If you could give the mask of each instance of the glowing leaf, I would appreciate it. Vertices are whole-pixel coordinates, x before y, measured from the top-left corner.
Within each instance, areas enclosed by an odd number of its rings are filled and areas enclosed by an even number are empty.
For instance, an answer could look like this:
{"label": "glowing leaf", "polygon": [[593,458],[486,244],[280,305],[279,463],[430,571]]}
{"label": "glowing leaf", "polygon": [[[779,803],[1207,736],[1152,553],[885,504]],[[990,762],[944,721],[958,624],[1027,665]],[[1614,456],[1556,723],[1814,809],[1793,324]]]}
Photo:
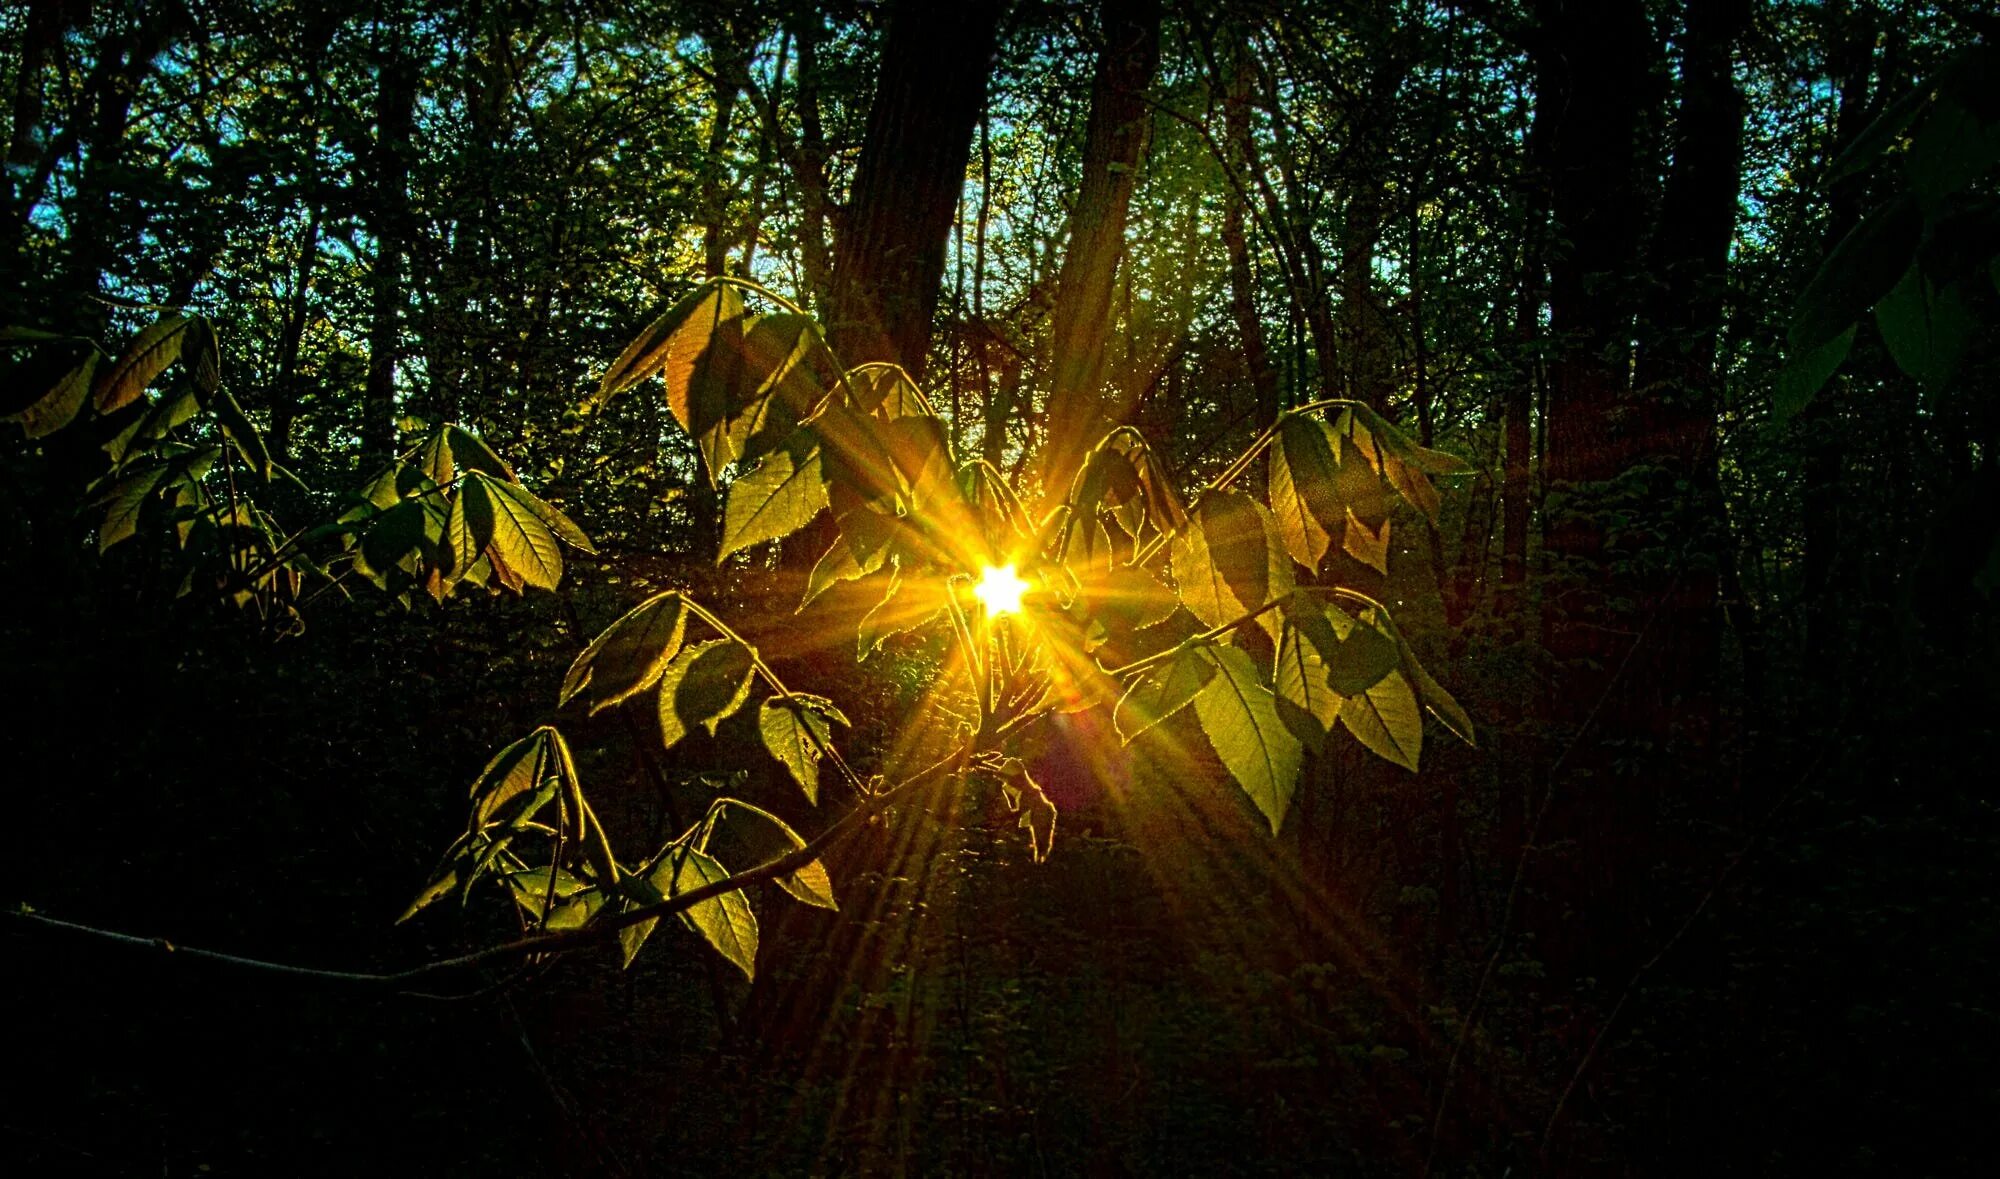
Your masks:
{"label": "glowing leaf", "polygon": [[599,634],[568,669],[558,703],[563,704],[583,692],[592,714],[622,702],[652,686],[681,647],[687,616],[685,601],[678,592],[671,591],[657,595],[636,607]]}
{"label": "glowing leaf", "polygon": [[1213,648],[1217,674],[1193,700],[1198,719],[1222,763],[1269,822],[1274,835],[1279,829],[1295,789],[1304,747],[1280,717],[1273,692],[1262,683],[1248,653],[1233,647]]}

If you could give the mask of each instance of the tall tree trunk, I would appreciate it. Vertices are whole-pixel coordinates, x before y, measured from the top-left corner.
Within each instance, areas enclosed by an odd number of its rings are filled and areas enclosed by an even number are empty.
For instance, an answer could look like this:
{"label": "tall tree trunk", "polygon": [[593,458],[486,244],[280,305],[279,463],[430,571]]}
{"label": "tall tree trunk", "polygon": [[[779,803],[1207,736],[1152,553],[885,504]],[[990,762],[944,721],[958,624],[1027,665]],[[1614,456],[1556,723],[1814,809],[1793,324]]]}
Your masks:
{"label": "tall tree trunk", "polygon": [[1659,550],[1661,559],[1642,562],[1636,602],[1652,614],[1653,636],[1635,655],[1627,680],[1642,697],[1635,710],[1663,755],[1689,754],[1706,769],[1717,719],[1721,632],[1719,574],[1728,542],[1714,443],[1720,402],[1715,366],[1727,263],[1741,184],[1745,101],[1734,75],[1734,45],[1749,22],[1749,0],[1705,0],[1687,5],[1675,140],[1653,247],[1653,292],[1642,320],[1648,334],[1638,356],[1631,419],[1652,474],[1647,543]]}
{"label": "tall tree trunk", "polygon": [[1545,470],[1550,490],[1546,545],[1559,574],[1544,597],[1544,641],[1557,668],[1548,702],[1550,719],[1577,742],[1578,753],[1565,763],[1563,803],[1550,836],[1571,841],[1568,855],[1542,859],[1548,894],[1570,901],[1574,918],[1549,911],[1541,945],[1558,973],[1586,969],[1586,957],[1615,962],[1620,941],[1612,927],[1631,898],[1620,893],[1642,877],[1650,851],[1641,799],[1632,782],[1617,779],[1612,750],[1643,721],[1627,712],[1631,683],[1623,666],[1638,642],[1652,642],[1643,613],[1635,615],[1603,497],[1644,455],[1647,440],[1627,426],[1629,363],[1650,167],[1639,152],[1647,112],[1657,101],[1640,82],[1656,73],[1658,49],[1642,0],[1539,0],[1534,9],[1540,22],[1532,52],[1538,113],[1549,116],[1550,201],[1556,239],[1566,244],[1550,258],[1550,307],[1554,342],[1547,413]]}
{"label": "tall tree trunk", "polygon": [[[414,111],[418,68],[405,47],[394,44],[384,50],[378,70],[375,140],[372,148],[373,200],[367,212],[368,228],[377,246],[371,274],[369,353],[359,430],[364,468],[392,459],[396,436],[395,373],[401,354],[401,318],[405,300],[403,262],[411,237],[408,194],[410,140],[414,129]],[[392,42],[400,36],[400,31],[391,34]]]}
{"label": "tall tree trunk", "polygon": [[1051,322],[1048,442],[1042,460],[1042,486],[1050,496],[1062,497],[1084,452],[1128,408],[1104,396],[1105,352],[1130,203],[1152,121],[1146,98],[1158,66],[1162,10],[1159,0],[1102,0],[1100,11],[1103,40],[1097,62],[1087,123],[1081,184],[1071,214]]}
{"label": "tall tree trunk", "polygon": [[984,103],[1002,7],[1000,0],[974,0],[961,4],[936,4],[928,0],[893,0],[877,83],[850,201],[837,234],[829,333],[834,352],[848,365],[880,360],[898,363],[920,380],[925,365],[953,217],[964,182],[974,128]]}
{"label": "tall tree trunk", "polygon": [[[1274,423],[1281,409],[1279,377],[1270,357],[1268,344],[1255,299],[1255,276],[1246,228],[1247,195],[1241,186],[1232,185],[1226,196],[1222,234],[1228,254],[1231,309],[1242,344],[1245,365],[1255,400],[1258,427]],[[1248,171],[1253,157],[1250,102],[1252,66],[1246,46],[1238,44],[1224,95],[1225,132],[1230,156],[1227,167]]]}

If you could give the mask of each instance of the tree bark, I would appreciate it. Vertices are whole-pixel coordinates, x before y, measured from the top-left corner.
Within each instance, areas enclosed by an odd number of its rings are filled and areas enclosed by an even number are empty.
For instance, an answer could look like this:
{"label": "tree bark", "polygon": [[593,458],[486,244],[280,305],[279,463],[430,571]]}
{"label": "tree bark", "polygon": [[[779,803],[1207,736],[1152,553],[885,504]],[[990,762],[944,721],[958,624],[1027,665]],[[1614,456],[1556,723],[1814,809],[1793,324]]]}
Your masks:
{"label": "tree bark", "polygon": [[1162,11],[1159,0],[1101,0],[1102,45],[1098,57],[1087,124],[1081,184],[1072,211],[1051,321],[1048,439],[1042,461],[1042,486],[1051,496],[1062,496],[1084,453],[1108,427],[1120,420],[1126,407],[1104,396],[1105,354],[1130,205],[1152,120],[1146,98],[1158,66]]}
{"label": "tree bark", "polygon": [[413,126],[418,66],[400,45],[385,49],[378,67],[376,131],[372,152],[373,200],[367,212],[368,228],[377,245],[371,275],[369,351],[359,434],[364,468],[393,459],[396,434],[396,369],[401,353],[402,306],[405,301],[403,262],[411,237],[408,197],[409,152]]}
{"label": "tree bark", "polygon": [[963,4],[935,4],[927,0],[895,0],[890,10],[880,72],[849,205],[837,235],[829,334],[835,352],[848,366],[876,360],[898,363],[920,380],[925,365],[953,217],[963,185],[975,126],[985,99],[1002,6],[999,0],[976,0]]}

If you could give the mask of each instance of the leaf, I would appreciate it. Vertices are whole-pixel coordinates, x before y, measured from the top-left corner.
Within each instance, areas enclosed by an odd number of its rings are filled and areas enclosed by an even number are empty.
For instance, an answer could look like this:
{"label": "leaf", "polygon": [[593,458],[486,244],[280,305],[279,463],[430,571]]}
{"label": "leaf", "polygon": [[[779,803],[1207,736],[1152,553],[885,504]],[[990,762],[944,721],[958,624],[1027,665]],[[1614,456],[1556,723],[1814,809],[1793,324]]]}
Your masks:
{"label": "leaf", "polygon": [[99,530],[99,554],[136,534],[138,519],[146,501],[168,472],[168,467],[160,465],[131,476],[115,484],[102,499],[108,509]]}
{"label": "leaf", "polygon": [[659,713],[663,746],[670,749],[698,724],[713,734],[720,722],[746,703],[755,669],[749,650],[733,640],[718,639],[684,646],[664,667],[660,678]]}
{"label": "leaf", "polygon": [[395,924],[399,925],[409,920],[422,910],[439,898],[453,891],[459,885],[458,872],[455,868],[445,872],[426,886],[396,920]]}
{"label": "leaf", "polygon": [[1281,719],[1271,690],[1261,683],[1250,655],[1237,647],[1216,647],[1213,651],[1217,674],[1193,701],[1198,719],[1222,763],[1269,822],[1274,835],[1278,831],[1295,790],[1304,747]]}
{"label": "leaf", "polygon": [[663,374],[668,386],[668,400],[682,426],[694,433],[688,408],[688,383],[700,359],[708,354],[712,337],[721,325],[739,323],[745,313],[741,297],[731,285],[709,282],[695,289],[657,318],[627,346],[602,377],[591,408],[600,407],[612,397],[655,374]]}
{"label": "leaf", "polygon": [[555,535],[523,497],[512,494],[516,485],[497,482],[474,471],[461,478],[461,496],[468,496],[467,515],[476,531],[482,518],[491,520],[491,538],[487,547],[526,584],[553,591],[562,575],[562,559]]}
{"label": "leaf", "polygon": [[1280,426],[1279,436],[1268,449],[1269,473],[1269,501],[1279,536],[1292,558],[1307,569],[1317,569],[1330,544],[1330,531],[1345,520],[1335,492],[1336,460],[1324,426],[1315,419],[1287,415]]}
{"label": "leaf", "polygon": [[412,499],[403,501],[376,516],[362,536],[359,553],[364,573],[370,573],[378,584],[382,584],[391,570],[405,567],[405,562],[411,555],[420,551],[425,539],[426,512],[421,501]]}
{"label": "leaf", "polygon": [[815,564],[809,575],[805,594],[797,610],[802,611],[815,599],[837,582],[861,578],[878,570],[889,556],[887,546],[872,546],[865,559],[857,558],[852,545],[844,534],[836,538]]}
{"label": "leaf", "polygon": [[776,881],[781,888],[800,902],[816,907],[837,911],[839,907],[831,883],[830,877],[823,863],[816,859],[791,874],[780,878]]}
{"label": "leaf", "polygon": [[[790,895],[808,905],[838,911],[838,903],[833,894],[829,876],[822,862],[816,859],[792,873],[778,878],[776,883]],[[807,842],[778,816],[761,808],[734,798],[717,799],[716,808],[739,813],[747,813],[763,820],[785,840],[791,850],[804,849]]]}
{"label": "leaf", "polygon": [[198,397],[205,400],[217,392],[221,383],[221,357],[219,340],[212,322],[205,317],[197,316],[187,322],[182,350],[182,359]]}
{"label": "leaf", "polygon": [[59,430],[74,420],[86,400],[101,353],[92,349],[42,396],[7,419],[22,422],[28,439],[39,439]]}
{"label": "leaf", "polygon": [[1277,650],[1273,689],[1281,704],[1280,715],[1293,722],[1291,727],[1307,747],[1318,752],[1329,729],[1337,722],[1344,698],[1329,685],[1329,663],[1339,644],[1321,618],[1321,626],[1308,631],[1295,624],[1286,625]]}
{"label": "leaf", "polygon": [[1132,683],[1118,702],[1113,713],[1114,726],[1126,744],[1169,717],[1194,700],[1216,675],[1216,665],[1205,647],[1191,646],[1182,649],[1158,667]]}
{"label": "leaf", "polygon": [[847,720],[823,697],[795,694],[790,698],[773,696],[763,703],[759,720],[760,732],[767,749],[792,775],[802,788],[808,800],[816,805],[819,782],[818,769],[822,746],[831,742],[830,720]]}
{"label": "leaf", "polygon": [[1332,691],[1344,697],[1360,693],[1377,683],[1402,663],[1402,647],[1399,639],[1376,625],[1370,611],[1342,637],[1338,647],[1327,656],[1328,684]]}
{"label": "leaf", "polygon": [[[461,426],[449,423],[440,431],[443,454],[448,455],[455,469],[480,472],[508,482],[517,482],[517,476],[513,468],[481,439]],[[450,481],[456,471],[448,471],[438,481],[442,484]]]}
{"label": "leaf", "polygon": [[1937,391],[1956,371],[1979,324],[1957,283],[1938,290],[1914,264],[1892,292],[1876,305],[1876,315],[1883,341],[1899,368],[1919,382],[1926,390]]}
{"label": "leaf", "polygon": [[1348,508],[1343,531],[1343,551],[1356,560],[1386,575],[1388,571],[1389,551],[1389,538],[1392,521],[1386,517],[1382,519],[1379,532],[1372,529]]}
{"label": "leaf", "polygon": [[725,505],[723,538],[718,560],[751,545],[784,537],[800,529],[829,504],[827,486],[822,473],[819,445],[803,430],[784,447],[767,454],[753,471],[730,484]]}
{"label": "leaf", "polygon": [[1348,697],[1341,708],[1340,721],[1363,745],[1380,756],[1413,772],[1417,770],[1422,741],[1422,719],[1413,690],[1400,671],[1392,671],[1363,692]]}
{"label": "leaf", "polygon": [[168,314],[150,324],[133,339],[124,353],[98,383],[95,398],[96,409],[102,414],[114,412],[138,399],[146,387],[180,355],[189,319],[179,314]]}
{"label": "leaf", "polygon": [[599,633],[571,665],[565,677],[559,698],[559,707],[585,691],[591,715],[642,692],[657,682],[668,662],[681,650],[687,616],[685,599],[675,590],[650,597]]}
{"label": "leaf", "polygon": [[1845,331],[1826,342],[1805,352],[1792,352],[1776,378],[1773,409],[1776,420],[1785,421],[1799,413],[1833,374],[1848,354],[1856,334],[1856,326],[1850,324]]}
{"label": "leaf", "polygon": [[1148,566],[1116,565],[1107,572],[1090,574],[1079,581],[1076,596],[1090,617],[1102,622],[1109,632],[1127,632],[1145,628],[1163,621],[1172,614],[1177,604],[1177,597]]}
{"label": "leaf", "polygon": [[1456,736],[1470,746],[1477,748],[1476,732],[1472,720],[1451,694],[1442,687],[1421,664],[1405,640],[1402,644],[1402,670],[1415,687],[1416,692],[1426,707]]}
{"label": "leaf", "polygon": [[1867,310],[1892,289],[1907,270],[1918,243],[1922,219],[1913,200],[1906,195],[1869,213],[1834,249],[1799,296],[1788,332],[1789,351],[1793,354],[1809,353],[1840,336]]}
{"label": "leaf", "polygon": [[264,442],[233,395],[226,390],[214,390],[208,397],[208,408],[225,434],[235,446],[242,458],[261,479],[268,480],[273,472],[273,461]]}
{"label": "leaf", "polygon": [[[680,914],[683,922],[700,933],[706,941],[748,977],[753,979],[758,942],[757,922],[745,896],[739,891],[722,894],[695,904]],[[727,879],[730,873],[715,859],[690,847],[670,852],[650,876],[650,882],[666,899]]]}
{"label": "leaf", "polygon": [[[574,548],[587,553],[595,554],[596,550],[587,536],[563,513],[518,484],[495,480],[488,483],[488,488],[523,507],[560,539]],[[561,572],[558,564],[557,576]]]}
{"label": "leaf", "polygon": [[[518,799],[531,799],[556,770],[549,739],[550,729],[541,728],[501,749],[485,766],[469,790],[474,803],[470,828],[474,830],[500,820],[502,809]],[[511,821],[517,823],[530,817],[540,808],[537,803],[515,814]]]}
{"label": "leaf", "polygon": [[1937,101],[1914,140],[1903,164],[1911,187],[1928,209],[1933,209],[1989,171],[2000,156],[2000,125],[1987,124],[1950,97]]}
{"label": "leaf", "polygon": [[[1205,496],[1172,546],[1172,567],[1181,602],[1209,628],[1224,625],[1291,591],[1293,583],[1292,565],[1276,538],[1276,528],[1267,509],[1241,493],[1225,490]],[[1279,634],[1280,620],[1268,613],[1258,620],[1275,642]]]}

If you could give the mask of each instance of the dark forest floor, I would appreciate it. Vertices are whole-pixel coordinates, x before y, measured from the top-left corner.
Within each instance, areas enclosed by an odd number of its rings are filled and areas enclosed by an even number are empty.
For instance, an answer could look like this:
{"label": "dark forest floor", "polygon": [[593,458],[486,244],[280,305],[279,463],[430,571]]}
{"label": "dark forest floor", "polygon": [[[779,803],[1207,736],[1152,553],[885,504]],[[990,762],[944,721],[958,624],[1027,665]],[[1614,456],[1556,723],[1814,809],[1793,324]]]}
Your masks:
{"label": "dark forest floor", "polygon": [[[281,979],[0,925],[10,1099],[0,1117],[0,1151],[15,1174],[473,1174],[501,1168],[559,1174],[1415,1174],[1424,1170],[1436,1097],[1512,866],[1484,849],[1498,821],[1488,754],[1443,759],[1415,780],[1333,770],[1335,806],[1274,842],[1237,798],[1170,760],[1141,754],[1117,793],[1071,791],[1050,862],[1030,864],[1025,835],[994,799],[941,800],[865,837],[833,864],[845,910],[837,916],[757,895],[765,947],[753,987],[679,930],[663,931],[629,972],[598,956],[570,960],[504,994],[445,1003]],[[508,933],[512,920],[495,897],[390,926],[460,821],[464,787],[494,747],[543,719],[570,649],[546,600],[456,608],[442,619],[329,608],[303,639],[274,647],[191,612],[165,627],[127,620],[100,598],[25,602],[9,615],[11,836],[0,895],[70,919],[280,960],[362,968],[405,964]],[[1973,786],[1979,733],[1886,777],[1887,754],[1860,738],[1800,790],[1659,964],[1642,975],[1540,1155],[1549,1114],[1631,976],[1553,978],[1530,938],[1511,942],[1455,1088],[1435,1173],[1969,1173],[1999,1108],[1992,882],[2000,836],[1989,788]],[[1663,947],[1744,841],[1741,829],[1692,837],[1631,944]],[[1448,913],[1425,819],[1444,773],[1461,773],[1469,849]],[[654,824],[654,799],[576,736],[607,821],[635,833]]]}

